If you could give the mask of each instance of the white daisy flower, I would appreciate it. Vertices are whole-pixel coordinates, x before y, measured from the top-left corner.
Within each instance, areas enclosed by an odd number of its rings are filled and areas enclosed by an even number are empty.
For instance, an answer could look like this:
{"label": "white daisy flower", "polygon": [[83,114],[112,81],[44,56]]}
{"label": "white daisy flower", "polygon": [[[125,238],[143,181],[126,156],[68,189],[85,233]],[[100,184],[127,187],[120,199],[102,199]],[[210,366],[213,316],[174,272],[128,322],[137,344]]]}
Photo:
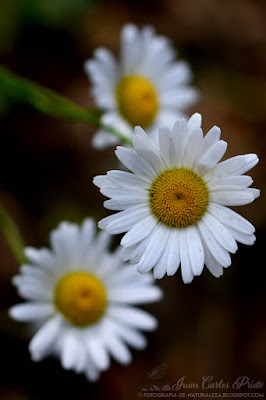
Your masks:
{"label": "white daisy flower", "polygon": [[[197,91],[189,85],[191,78],[191,72],[188,64],[181,61],[176,61],[176,54],[169,40],[165,37],[156,35],[152,27],[146,27],[139,29],[134,25],[129,24],[124,26],[121,35],[120,58],[118,62],[110,51],[104,48],[98,48],[94,53],[94,59],[85,62],[85,70],[92,82],[92,94],[98,107],[104,111],[101,121],[104,125],[111,126],[127,137],[131,139],[135,126],[140,126],[146,129],[148,134],[156,139],[159,126],[165,125],[171,128],[178,117],[184,117],[184,109],[194,104],[198,97]],[[100,149],[118,143],[118,138],[100,129],[93,138],[93,145]]]}
{"label": "white daisy flower", "polygon": [[56,230],[52,231],[50,238],[52,250],[44,248],[39,250],[29,247],[24,252],[32,264],[22,266],[21,273],[12,279],[19,293],[27,302],[13,306],[10,310],[10,316],[17,320],[33,322],[39,328],[30,342],[29,349],[33,360],[38,361],[51,354],[55,355],[60,358],[63,368],[85,373],[88,379],[94,381],[99,377],[100,372],[107,369],[110,363],[110,356],[125,365],[131,361],[131,354],[127,345],[137,349],[143,349],[146,345],[146,340],[144,336],[139,330],[149,331],[156,328],[157,322],[153,316],[134,306],[140,303],[148,303],[158,300],[161,296],[161,290],[154,285],[152,276],[141,276],[132,265],[127,266],[119,260],[117,252],[110,253],[107,248],[109,243],[110,235],[103,231],[95,238],[95,222],[91,219],[86,219],[80,229],[76,224],[62,222]]}
{"label": "white daisy flower", "polygon": [[101,188],[101,193],[111,198],[103,203],[107,209],[121,211],[99,221],[99,227],[112,234],[127,232],[121,240],[122,249],[121,258],[138,264],[138,272],[145,273],[153,268],[154,278],[162,278],[165,274],[174,276],[180,264],[182,277],[185,283],[191,282],[194,276],[202,274],[204,263],[214,276],[218,277],[222,275],[223,269],[231,265],[230,253],[235,253],[237,249],[237,241],[251,246],[255,242],[254,228],[249,222],[226,206],[236,206],[250,203],[259,196],[259,190],[248,187],[253,183],[251,177],[242,175],[257,164],[258,158],[256,154],[240,155],[220,163],[228,144],[220,139],[220,129],[215,126],[203,137],[200,114],[194,114],[187,123],[184,119],[177,120],[172,131],[167,128],[162,128],[159,133],[159,149],[153,145],[141,127],[136,127],[133,139],[134,150],[118,146],[116,153],[117,157],[131,172],[110,170],[105,176],[94,177],[94,184]]}

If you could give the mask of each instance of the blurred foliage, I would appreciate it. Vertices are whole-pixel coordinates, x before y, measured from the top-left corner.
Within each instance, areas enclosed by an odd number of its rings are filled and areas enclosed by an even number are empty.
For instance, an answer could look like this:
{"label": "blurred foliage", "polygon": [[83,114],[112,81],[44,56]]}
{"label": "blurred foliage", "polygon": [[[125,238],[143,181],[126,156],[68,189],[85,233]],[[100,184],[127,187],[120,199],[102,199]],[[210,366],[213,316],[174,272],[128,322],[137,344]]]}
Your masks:
{"label": "blurred foliage", "polygon": [[1,10],[0,15],[0,53],[8,50],[12,47],[16,37],[19,32],[19,20],[20,20],[18,8],[15,5],[15,1],[11,0],[1,0],[0,9]]}
{"label": "blurred foliage", "polygon": [[45,87],[18,76],[0,65],[0,90],[3,97],[7,97],[7,99],[28,104],[40,112],[53,117],[58,118],[77,120],[83,121],[98,127],[100,126],[99,119],[99,115],[95,112],[87,110],[75,104],[66,98]]}
{"label": "blurred foliage", "polygon": [[28,25],[41,25],[52,28],[55,27],[69,29],[77,23],[82,14],[95,4],[98,0],[1,0],[0,5],[0,54],[9,50],[13,47],[15,41],[23,28]]}
{"label": "blurred foliage", "polygon": [[83,12],[87,11],[97,0],[28,0],[13,0],[15,4],[16,9],[18,9],[22,20],[28,23],[34,22],[34,24],[42,24],[48,26],[62,26],[67,27],[75,22],[77,18],[81,16]]}
{"label": "blurred foliage", "polygon": [[118,137],[121,141],[130,145],[132,141],[126,137],[114,128],[101,124],[100,119],[100,112],[97,110],[94,111],[83,108],[74,103],[65,97],[43,86],[37,84],[24,78],[18,76],[5,68],[0,66],[0,98],[16,101],[28,104],[40,112],[46,115],[61,119],[69,119],[75,121],[82,121],[95,127],[104,129],[110,133]]}
{"label": "blurred foliage", "polygon": [[0,230],[4,235],[18,263],[22,264],[25,260],[23,253],[24,248],[24,244],[19,231],[17,227],[9,215],[1,204],[0,205]]}

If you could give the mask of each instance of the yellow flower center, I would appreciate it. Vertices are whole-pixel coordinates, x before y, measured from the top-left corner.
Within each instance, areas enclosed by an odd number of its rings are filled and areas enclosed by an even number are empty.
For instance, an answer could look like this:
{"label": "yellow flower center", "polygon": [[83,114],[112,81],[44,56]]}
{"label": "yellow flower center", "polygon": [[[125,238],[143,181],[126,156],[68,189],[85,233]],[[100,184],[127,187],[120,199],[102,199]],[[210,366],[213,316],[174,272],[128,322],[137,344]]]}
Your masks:
{"label": "yellow flower center", "polygon": [[182,228],[196,223],[203,215],[207,208],[209,195],[205,182],[194,172],[184,168],[174,169],[165,171],[155,179],[150,188],[150,202],[152,211],[159,220],[171,227]]}
{"label": "yellow flower center", "polygon": [[117,98],[119,110],[124,118],[133,126],[140,126],[144,128],[152,124],[158,109],[158,99],[157,92],[153,84],[147,79],[143,77],[135,75],[123,77],[117,87]]}
{"label": "yellow flower center", "polygon": [[100,319],[104,313],[107,303],[107,296],[105,287],[97,277],[87,272],[81,271],[77,271],[68,274],[59,281],[56,287],[54,300],[57,308],[72,324],[80,326],[86,326],[94,323]]}

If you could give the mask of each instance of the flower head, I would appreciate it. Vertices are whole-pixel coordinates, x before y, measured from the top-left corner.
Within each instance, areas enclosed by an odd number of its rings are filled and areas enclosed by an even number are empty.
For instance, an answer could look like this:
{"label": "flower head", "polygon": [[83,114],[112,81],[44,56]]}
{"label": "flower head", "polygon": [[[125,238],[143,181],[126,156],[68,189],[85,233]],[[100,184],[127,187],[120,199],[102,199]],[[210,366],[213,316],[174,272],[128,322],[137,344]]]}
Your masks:
{"label": "flower head", "polygon": [[[154,31],[150,26],[139,29],[133,25],[125,25],[121,34],[120,61],[116,60],[110,51],[101,47],[95,51],[93,60],[88,60],[85,64],[85,70],[92,82],[92,93],[98,107],[103,110],[102,123],[111,126],[130,138],[133,133],[133,128],[138,125],[146,129],[148,134],[156,141],[158,126],[166,125],[171,129],[176,119],[184,115],[184,109],[194,104],[198,96],[197,91],[188,85],[191,79],[191,72],[187,63],[175,60],[176,54],[167,38],[155,35]],[[95,134],[93,141],[95,147],[102,148],[117,143],[117,138],[101,130]]]}
{"label": "flower head", "polygon": [[131,361],[131,354],[127,345],[140,349],[144,348],[146,344],[145,338],[139,330],[153,330],[157,324],[155,318],[148,313],[134,306],[140,303],[148,303],[158,300],[161,295],[160,289],[153,285],[153,280],[151,276],[142,276],[137,272],[136,267],[126,266],[119,260],[117,252],[111,253],[107,249],[110,237],[105,231],[95,236],[95,224],[92,219],[87,219],[80,228],[75,224],[64,222],[60,224],[58,228],[51,233],[51,250],[44,248],[39,250],[29,247],[24,251],[32,264],[22,266],[21,273],[12,279],[19,293],[28,302],[13,306],[10,310],[10,314],[15,320],[34,322],[38,329],[31,341],[29,347],[33,360],[38,361],[50,354],[54,354],[60,358],[62,365],[65,369],[73,369],[77,372],[84,372],[90,381],[97,379],[101,371],[109,367],[111,355],[123,365]]}
{"label": "flower head", "polygon": [[136,127],[133,139],[134,150],[118,147],[116,151],[117,158],[132,172],[120,171],[109,171],[106,176],[94,177],[94,183],[101,188],[101,193],[111,198],[104,203],[106,208],[120,212],[102,219],[99,223],[99,227],[112,234],[127,232],[121,240],[122,249],[121,258],[138,264],[138,271],[144,273],[153,269],[154,278],[162,278],[165,274],[174,275],[181,264],[182,281],[189,284],[195,275],[200,275],[205,264],[215,277],[222,276],[223,269],[231,265],[230,253],[236,253],[238,242],[251,245],[255,242],[254,228],[249,222],[227,206],[236,206],[250,203],[259,196],[259,190],[248,187],[253,183],[251,177],[242,175],[257,164],[259,158],[254,154],[233,157],[220,163],[228,144],[220,139],[220,129],[215,126],[204,137],[201,127],[201,114],[194,114],[187,123],[183,118],[177,121],[172,130],[163,127],[159,133],[159,147],[155,146],[140,127]]}

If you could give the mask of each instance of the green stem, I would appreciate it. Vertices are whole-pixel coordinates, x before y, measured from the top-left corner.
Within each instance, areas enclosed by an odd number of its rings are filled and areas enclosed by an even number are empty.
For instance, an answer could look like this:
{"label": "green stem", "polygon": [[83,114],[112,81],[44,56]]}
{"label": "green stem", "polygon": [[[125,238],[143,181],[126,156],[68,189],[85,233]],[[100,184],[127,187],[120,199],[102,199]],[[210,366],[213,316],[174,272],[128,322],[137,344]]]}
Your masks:
{"label": "green stem", "polygon": [[0,88],[4,95],[13,100],[29,104],[41,113],[57,118],[68,119],[76,121],[81,121],[102,129],[118,137],[120,141],[126,144],[132,145],[131,140],[113,127],[105,125],[101,123],[99,113],[84,108],[80,106],[63,96],[43,86],[24,78],[20,77],[2,66],[0,66]]}
{"label": "green stem", "polygon": [[16,260],[21,265],[24,261],[25,263],[24,250],[24,244],[21,236],[16,225],[9,215],[0,203],[0,228],[4,235],[11,249]]}

